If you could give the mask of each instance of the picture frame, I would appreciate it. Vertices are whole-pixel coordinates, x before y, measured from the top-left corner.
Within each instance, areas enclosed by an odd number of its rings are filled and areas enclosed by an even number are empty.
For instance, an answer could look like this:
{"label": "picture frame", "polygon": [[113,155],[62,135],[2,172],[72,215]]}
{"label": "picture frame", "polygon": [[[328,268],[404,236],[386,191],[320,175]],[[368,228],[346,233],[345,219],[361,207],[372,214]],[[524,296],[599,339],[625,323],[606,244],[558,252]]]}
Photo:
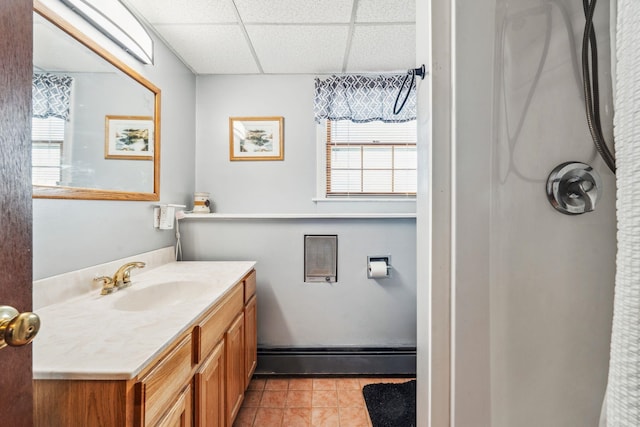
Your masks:
{"label": "picture frame", "polygon": [[154,138],[154,122],[152,117],[148,116],[130,116],[108,115],[105,118],[105,159],[149,160],[153,160]]}
{"label": "picture frame", "polygon": [[284,141],[283,126],[284,118],[279,116],[271,117],[229,117],[229,129],[230,161],[247,161],[280,160],[284,160]]}

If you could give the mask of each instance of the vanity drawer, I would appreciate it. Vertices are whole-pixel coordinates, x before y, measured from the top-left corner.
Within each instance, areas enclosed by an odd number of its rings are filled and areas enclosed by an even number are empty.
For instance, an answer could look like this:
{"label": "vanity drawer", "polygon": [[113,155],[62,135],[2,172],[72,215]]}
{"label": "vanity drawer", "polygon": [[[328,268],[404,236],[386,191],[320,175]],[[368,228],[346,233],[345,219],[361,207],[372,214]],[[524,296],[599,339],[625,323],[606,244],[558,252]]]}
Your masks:
{"label": "vanity drawer", "polygon": [[244,280],[244,303],[246,304],[256,292],[256,273],[254,269]]}
{"label": "vanity drawer", "polygon": [[196,363],[200,362],[209,354],[222,338],[231,323],[243,308],[243,287],[240,282],[233,289],[230,294],[225,297],[210,314],[203,319],[197,326],[195,332],[199,343]]}
{"label": "vanity drawer", "polygon": [[158,364],[135,385],[136,425],[141,427],[155,424],[163,414],[166,409],[176,398],[184,387],[190,380],[192,373],[192,338],[190,334],[184,337]]}

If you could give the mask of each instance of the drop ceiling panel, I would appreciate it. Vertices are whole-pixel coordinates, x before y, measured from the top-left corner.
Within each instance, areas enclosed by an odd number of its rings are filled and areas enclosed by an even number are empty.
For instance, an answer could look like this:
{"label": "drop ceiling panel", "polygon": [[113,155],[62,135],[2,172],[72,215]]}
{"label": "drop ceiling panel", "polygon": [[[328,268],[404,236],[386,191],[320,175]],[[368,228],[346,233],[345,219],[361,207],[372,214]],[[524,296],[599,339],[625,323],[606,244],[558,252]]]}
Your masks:
{"label": "drop ceiling panel", "polygon": [[265,73],[335,73],[341,71],[348,35],[349,26],[345,25],[322,26],[304,25],[247,25],[246,28],[258,58]]}
{"label": "drop ceiling panel", "polygon": [[351,49],[346,72],[370,71],[377,72],[406,70],[415,67],[415,25],[357,25],[354,31]]}
{"label": "drop ceiling panel", "polygon": [[413,67],[415,59],[415,0],[190,0],[186,1],[168,0],[121,0],[136,11],[187,65],[198,74],[282,73],[287,74],[357,72],[400,70]]}
{"label": "drop ceiling panel", "polygon": [[238,25],[156,25],[157,29],[161,35],[197,74],[233,74],[258,73],[259,71],[243,33]]}
{"label": "drop ceiling panel", "polygon": [[188,23],[193,24],[216,23],[236,23],[237,19],[233,5],[232,0],[190,0],[187,2],[172,0],[126,0],[133,8],[143,16],[146,21],[152,24],[184,24]]}
{"label": "drop ceiling panel", "polygon": [[315,0],[234,0],[242,20],[245,24],[250,23],[344,23],[350,22],[353,4],[353,0],[325,0],[321,1]]}
{"label": "drop ceiling panel", "polygon": [[415,4],[416,0],[396,0],[392,1],[386,0],[358,0],[356,19],[356,23],[369,22],[415,22]]}

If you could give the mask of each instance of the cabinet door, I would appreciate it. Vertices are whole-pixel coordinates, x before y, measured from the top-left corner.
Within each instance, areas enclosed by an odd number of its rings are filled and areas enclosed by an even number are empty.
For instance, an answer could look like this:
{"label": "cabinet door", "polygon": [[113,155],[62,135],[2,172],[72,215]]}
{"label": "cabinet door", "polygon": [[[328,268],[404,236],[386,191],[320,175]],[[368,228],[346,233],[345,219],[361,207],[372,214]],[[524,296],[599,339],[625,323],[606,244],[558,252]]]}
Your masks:
{"label": "cabinet door", "polygon": [[244,385],[245,391],[248,386],[257,365],[257,300],[255,294],[245,306],[244,314],[245,316],[245,356],[245,381]]}
{"label": "cabinet door", "polygon": [[170,408],[164,417],[158,422],[157,427],[191,427],[191,387],[189,384],[178,397],[175,402]]}
{"label": "cabinet door", "polygon": [[244,391],[244,314],[241,312],[232,324],[225,335],[226,355],[226,394],[227,402],[226,423],[227,427],[231,427],[243,401]]}
{"label": "cabinet door", "polygon": [[166,409],[174,402],[186,384],[191,382],[193,361],[191,333],[185,337],[145,375],[135,384],[134,391],[134,415],[136,426],[156,426],[161,416],[166,413]]}
{"label": "cabinet door", "polygon": [[195,427],[225,427],[224,420],[225,396],[224,392],[225,380],[225,360],[224,353],[225,347],[223,339],[215,348],[211,354],[203,362],[195,375]]}

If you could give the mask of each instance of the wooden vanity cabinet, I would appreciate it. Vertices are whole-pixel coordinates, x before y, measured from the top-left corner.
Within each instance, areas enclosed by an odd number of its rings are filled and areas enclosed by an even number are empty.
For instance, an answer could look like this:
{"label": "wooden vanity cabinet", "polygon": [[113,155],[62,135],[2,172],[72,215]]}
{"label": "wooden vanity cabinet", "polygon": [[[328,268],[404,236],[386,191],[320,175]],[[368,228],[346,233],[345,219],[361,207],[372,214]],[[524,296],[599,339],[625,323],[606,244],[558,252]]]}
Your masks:
{"label": "wooden vanity cabinet", "polygon": [[256,285],[256,275],[254,270],[244,279],[244,299],[245,303],[244,310],[244,317],[245,323],[244,334],[245,338],[244,343],[245,355],[244,353],[245,366],[244,373],[245,377],[244,384],[244,389],[246,390],[254,373],[257,366],[257,308]]}
{"label": "wooden vanity cabinet", "polygon": [[192,421],[191,414],[192,416],[191,386],[187,385],[183,391],[179,395],[175,402],[169,409],[164,417],[158,422],[157,427],[192,427]]}
{"label": "wooden vanity cabinet", "polygon": [[150,426],[159,425],[158,421],[167,413],[167,408],[173,408],[182,395],[182,390],[187,387],[192,376],[193,361],[192,352],[192,335],[187,333],[170,351],[155,364],[153,368],[136,382],[134,388],[135,403],[134,410],[136,426]]}
{"label": "wooden vanity cabinet", "polygon": [[[254,353],[253,338],[248,339],[247,330],[255,335],[255,319],[255,310],[255,271],[252,271],[229,290],[223,298],[193,323],[134,379],[126,380],[34,380],[35,415],[33,424],[37,427],[94,427],[148,427],[230,427],[239,411],[247,384],[247,366],[256,366],[254,361],[248,362]],[[251,297],[247,299],[247,281]],[[246,346],[247,342],[252,346],[250,351]]]}
{"label": "wooden vanity cabinet", "polygon": [[210,355],[203,361],[194,378],[196,397],[194,411],[195,425],[205,427],[225,427],[225,343],[222,339]]}
{"label": "wooden vanity cabinet", "polygon": [[241,312],[236,318],[232,325],[227,332],[225,337],[226,349],[226,399],[227,409],[226,413],[227,419],[227,427],[231,427],[235,418],[239,411],[243,401],[245,388],[244,387],[244,314]]}

